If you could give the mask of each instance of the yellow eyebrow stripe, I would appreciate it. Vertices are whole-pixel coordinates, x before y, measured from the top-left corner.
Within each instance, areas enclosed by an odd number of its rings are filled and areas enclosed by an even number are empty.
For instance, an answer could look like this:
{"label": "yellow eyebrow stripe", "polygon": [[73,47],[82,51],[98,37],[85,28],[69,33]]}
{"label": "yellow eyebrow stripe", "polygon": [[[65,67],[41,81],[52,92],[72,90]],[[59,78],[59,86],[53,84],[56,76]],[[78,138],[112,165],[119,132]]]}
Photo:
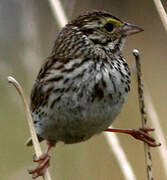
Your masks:
{"label": "yellow eyebrow stripe", "polygon": [[116,25],[120,25],[120,26],[124,24],[118,20],[111,18],[106,18],[105,20],[105,24],[106,23],[112,22],[111,23]]}

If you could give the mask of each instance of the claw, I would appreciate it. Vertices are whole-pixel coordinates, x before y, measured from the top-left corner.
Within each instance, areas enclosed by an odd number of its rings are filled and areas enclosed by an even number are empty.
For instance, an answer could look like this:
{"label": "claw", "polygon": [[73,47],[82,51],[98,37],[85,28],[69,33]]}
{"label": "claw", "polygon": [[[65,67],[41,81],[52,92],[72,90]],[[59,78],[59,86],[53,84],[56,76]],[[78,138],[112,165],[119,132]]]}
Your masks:
{"label": "claw", "polygon": [[32,175],[32,179],[35,179],[40,176],[44,176],[45,172],[46,172],[46,168],[45,168],[41,171],[39,172],[41,173],[35,174]]}
{"label": "claw", "polygon": [[155,139],[147,133],[150,131],[154,131],[156,129],[150,128],[140,128],[136,130],[131,130],[133,131],[129,134],[131,135],[135,138],[140,140],[146,143],[150,146],[152,147],[156,147],[161,145],[161,143],[155,143]]}
{"label": "claw", "polygon": [[38,162],[42,161],[47,157],[45,156],[49,156],[49,155],[45,153],[43,154],[39,157],[36,157],[36,155],[33,156],[33,162]]}
{"label": "claw", "polygon": [[147,131],[146,131],[142,129],[137,129],[139,130],[132,130],[132,133],[131,134],[134,138],[142,140],[142,139],[146,139],[152,142],[155,142],[155,139],[148,134]]}
{"label": "claw", "polygon": [[153,131],[155,131],[155,128],[152,128],[147,127],[143,128],[139,128],[139,130],[146,132]]}
{"label": "claw", "polygon": [[29,174],[32,174],[33,179],[34,179],[40,176],[43,176],[46,171],[47,167],[48,168],[50,160],[50,156],[47,154],[43,154],[38,158],[34,159],[34,162],[39,162],[39,164],[36,168],[28,170]]}
{"label": "claw", "polygon": [[33,179],[34,179],[40,176],[44,176],[44,175],[46,171],[49,166],[50,162],[50,155],[48,154],[50,150],[50,149],[56,144],[52,142],[48,142],[48,147],[46,153],[42,154],[40,157],[36,157],[36,155],[33,156],[33,161],[38,163],[38,166],[36,168],[28,170],[29,174],[31,174]]}

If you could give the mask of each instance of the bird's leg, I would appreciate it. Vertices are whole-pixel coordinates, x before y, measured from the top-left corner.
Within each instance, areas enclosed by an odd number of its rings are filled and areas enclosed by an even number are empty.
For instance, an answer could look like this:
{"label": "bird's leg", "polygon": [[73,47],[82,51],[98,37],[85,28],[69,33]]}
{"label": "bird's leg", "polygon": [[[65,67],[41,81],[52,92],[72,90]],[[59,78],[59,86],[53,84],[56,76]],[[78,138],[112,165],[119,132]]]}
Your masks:
{"label": "bird's leg", "polygon": [[128,134],[139,140],[140,140],[146,143],[150,146],[152,147],[156,147],[161,145],[159,142],[158,145],[155,141],[155,139],[148,134],[149,131],[153,131],[156,129],[151,128],[147,128],[131,129],[119,129],[113,128],[109,128],[104,131],[111,132],[115,132]]}
{"label": "bird's leg", "polygon": [[29,174],[32,174],[32,178],[34,179],[40,176],[44,176],[45,173],[47,168],[49,167],[50,160],[50,156],[49,153],[51,149],[51,148],[55,146],[55,143],[51,142],[48,142],[48,145],[46,153],[42,154],[41,156],[37,157],[34,156],[33,159],[34,162],[38,162],[39,163],[37,167],[33,169],[29,170],[28,169]]}

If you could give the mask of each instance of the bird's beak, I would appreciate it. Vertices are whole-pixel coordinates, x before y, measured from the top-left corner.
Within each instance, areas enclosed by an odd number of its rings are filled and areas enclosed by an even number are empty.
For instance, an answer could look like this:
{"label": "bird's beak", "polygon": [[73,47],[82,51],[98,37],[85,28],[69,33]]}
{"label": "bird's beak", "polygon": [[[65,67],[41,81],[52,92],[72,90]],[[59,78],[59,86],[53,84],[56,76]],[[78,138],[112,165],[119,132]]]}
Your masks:
{"label": "bird's beak", "polygon": [[122,34],[126,36],[127,36],[138,33],[144,31],[143,29],[135,25],[130,24],[126,23],[126,25],[125,23],[121,29]]}

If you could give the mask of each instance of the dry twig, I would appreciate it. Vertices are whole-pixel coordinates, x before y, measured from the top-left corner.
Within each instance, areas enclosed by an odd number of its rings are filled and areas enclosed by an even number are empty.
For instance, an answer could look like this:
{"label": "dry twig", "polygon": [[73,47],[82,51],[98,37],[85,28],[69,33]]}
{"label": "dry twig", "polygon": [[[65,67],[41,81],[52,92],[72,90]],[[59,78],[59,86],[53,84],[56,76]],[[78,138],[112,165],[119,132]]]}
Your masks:
{"label": "dry twig", "polygon": [[[137,76],[138,88],[138,92],[139,104],[141,115],[142,128],[146,128],[147,126],[147,116],[145,108],[145,104],[143,88],[142,78],[141,67],[139,53],[139,51],[135,49],[133,51],[133,55],[135,56],[137,71]],[[150,147],[145,143],[144,142],[145,157],[147,169],[147,176],[148,180],[154,180],[154,179],[152,171],[152,161]]]}
{"label": "dry twig", "polygon": [[152,122],[153,127],[156,127],[155,135],[158,141],[162,143],[162,144],[161,148],[158,148],[159,153],[160,155],[164,170],[166,178],[167,178],[167,168],[166,164],[167,160],[167,147],[166,138],[162,130],[162,128],[160,124],[160,120],[157,114],[156,110],[152,101],[151,95],[150,95],[148,90],[145,87],[145,96],[146,104],[148,115],[150,119],[151,124]]}
{"label": "dry twig", "polygon": [[58,0],[48,0],[52,10],[52,12],[59,25],[60,28],[61,26],[61,28],[66,25],[68,20],[67,21],[67,17],[62,6],[61,2]]}
{"label": "dry twig", "polygon": [[163,6],[161,2],[161,0],[153,0],[154,3],[157,11],[159,15],[163,25],[167,33],[167,15]]}
{"label": "dry twig", "polygon": [[[21,98],[22,101],[24,105],[26,111],[26,115],[28,122],[29,127],[31,136],[32,138],[33,145],[35,152],[36,156],[38,157],[43,154],[42,153],[38,139],[35,131],[34,126],[32,119],[31,114],[28,103],[27,102],[21,86],[13,77],[9,76],[8,78],[8,82],[12,84],[16,89]],[[51,177],[48,171],[48,169],[45,174],[44,180],[51,180]]]}
{"label": "dry twig", "polygon": [[[166,178],[167,176],[167,165],[166,167],[167,158],[166,153],[167,155],[167,144],[165,138],[165,136],[163,132],[159,122],[160,122],[158,116],[156,112],[150,95],[148,91],[147,94],[146,99],[147,104],[146,104],[148,108],[148,113],[151,119],[152,124],[156,127],[157,127],[157,131],[155,133],[157,137],[158,140],[162,142],[162,147],[160,148],[159,149],[160,156],[163,163],[163,166],[165,170]],[[153,0],[156,9],[159,15],[166,32],[167,32],[167,13],[166,13],[162,3],[161,4],[161,0]]]}

